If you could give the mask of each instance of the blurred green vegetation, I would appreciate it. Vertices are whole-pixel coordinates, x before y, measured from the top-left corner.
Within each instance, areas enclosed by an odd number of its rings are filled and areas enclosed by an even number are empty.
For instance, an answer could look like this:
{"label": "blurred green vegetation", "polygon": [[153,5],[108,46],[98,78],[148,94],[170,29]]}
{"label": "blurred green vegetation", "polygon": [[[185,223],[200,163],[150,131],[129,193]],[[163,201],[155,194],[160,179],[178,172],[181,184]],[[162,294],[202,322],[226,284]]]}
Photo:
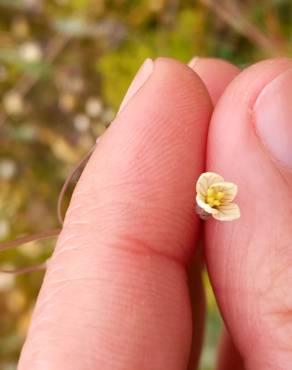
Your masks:
{"label": "blurred green vegetation", "polygon": [[[0,239],[4,241],[23,235],[58,226],[55,210],[59,191],[70,169],[104,131],[112,120],[130,81],[146,57],[171,56],[187,63],[193,56],[213,56],[227,59],[239,66],[243,66],[264,58],[282,55],[291,55],[291,24],[292,4],[290,0],[250,0],[218,1],[164,0],[0,0],[0,89],[1,93],[0,120]],[[20,349],[25,337],[30,317],[43,276],[42,271],[19,276],[0,274],[0,369],[7,370],[15,369]],[[50,254],[54,245],[54,240],[34,243],[1,253],[0,260],[2,267],[10,268],[37,263],[45,260]],[[214,369],[214,359],[221,323],[210,285],[205,278],[208,301],[207,335],[201,370]]]}

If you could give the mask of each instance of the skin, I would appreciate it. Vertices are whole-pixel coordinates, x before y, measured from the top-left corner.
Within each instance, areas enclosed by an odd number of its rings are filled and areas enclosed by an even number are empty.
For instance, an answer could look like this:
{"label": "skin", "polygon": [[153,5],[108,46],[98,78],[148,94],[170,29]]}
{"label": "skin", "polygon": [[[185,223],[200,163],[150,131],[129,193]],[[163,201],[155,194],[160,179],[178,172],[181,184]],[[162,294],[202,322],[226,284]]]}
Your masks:
{"label": "skin", "polygon": [[[196,370],[202,344],[204,308],[204,297],[201,280],[202,251],[228,333],[223,332],[218,358],[217,370],[288,370],[292,360],[292,303],[290,266],[292,233],[290,229],[292,187],[289,176],[281,176],[271,157],[265,152],[259,138],[255,135],[251,111],[258,94],[275,76],[292,67],[292,61],[288,59],[262,62],[241,72],[228,63],[214,59],[199,59],[191,68],[170,59],[157,59],[154,64],[153,73],[128,102],[100,141],[88,163],[76,188],[38,299],[27,338],[19,362],[18,370],[45,370],[49,369],[76,370],[108,369],[123,370]],[[209,220],[204,224],[194,215],[195,181],[205,169],[218,172],[239,185],[238,202],[243,216],[238,221],[225,223]],[[282,196],[281,204],[289,205],[272,214],[267,198]],[[197,246],[204,237],[202,250]],[[276,224],[277,233],[271,233]],[[280,272],[271,276],[270,271]]]}

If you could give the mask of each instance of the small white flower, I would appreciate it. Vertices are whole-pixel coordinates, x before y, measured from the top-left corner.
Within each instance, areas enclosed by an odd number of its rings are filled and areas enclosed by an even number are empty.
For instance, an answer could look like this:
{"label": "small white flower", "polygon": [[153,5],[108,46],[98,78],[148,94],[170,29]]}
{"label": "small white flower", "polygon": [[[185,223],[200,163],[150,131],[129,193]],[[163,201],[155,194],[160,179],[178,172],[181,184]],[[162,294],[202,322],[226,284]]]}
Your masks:
{"label": "small white flower", "polygon": [[232,202],[237,193],[237,185],[233,183],[224,181],[224,177],[212,172],[206,172],[201,175],[198,180],[196,186],[196,193],[197,191],[196,201],[199,208],[198,213],[201,217],[205,219],[209,216],[221,221],[231,221],[240,217],[240,210],[238,205]]}

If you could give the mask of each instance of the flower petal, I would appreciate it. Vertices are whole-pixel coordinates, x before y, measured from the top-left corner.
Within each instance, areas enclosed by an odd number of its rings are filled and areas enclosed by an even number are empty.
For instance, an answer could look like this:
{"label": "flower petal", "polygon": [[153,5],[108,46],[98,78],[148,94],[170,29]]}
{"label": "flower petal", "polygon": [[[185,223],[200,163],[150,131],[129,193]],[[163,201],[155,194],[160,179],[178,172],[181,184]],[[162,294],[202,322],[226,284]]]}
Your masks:
{"label": "flower petal", "polygon": [[231,182],[219,182],[211,185],[210,188],[214,189],[216,192],[220,192],[219,191],[224,193],[224,196],[221,201],[222,204],[228,204],[233,201],[237,193],[238,189],[237,185]]}
{"label": "flower petal", "polygon": [[201,174],[196,184],[196,189],[197,193],[202,195],[205,196],[206,196],[208,188],[213,184],[215,183],[219,183],[224,182],[224,178],[221,176],[213,172],[206,172],[202,174]]}
{"label": "flower petal", "polygon": [[230,204],[223,205],[219,207],[218,208],[218,213],[211,215],[216,219],[222,221],[231,221],[239,218],[240,216],[240,210],[238,205],[234,203],[228,203]]}
{"label": "flower petal", "polygon": [[199,194],[198,194],[196,198],[197,205],[206,212],[213,215],[219,212],[217,209],[211,207],[205,202],[204,197]]}

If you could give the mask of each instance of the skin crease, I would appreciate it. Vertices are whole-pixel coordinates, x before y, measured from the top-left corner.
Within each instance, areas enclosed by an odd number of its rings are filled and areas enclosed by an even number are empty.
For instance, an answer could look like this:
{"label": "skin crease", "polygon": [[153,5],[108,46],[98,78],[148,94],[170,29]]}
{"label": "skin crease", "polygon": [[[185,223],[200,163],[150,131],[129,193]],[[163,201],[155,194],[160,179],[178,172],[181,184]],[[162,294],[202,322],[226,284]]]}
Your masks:
{"label": "skin crease", "polygon": [[[291,242],[292,238],[291,219],[292,190],[291,171],[272,159],[271,155],[256,133],[253,110],[257,97],[267,84],[286,70],[292,68],[292,61],[288,59],[280,59],[261,62],[245,70],[229,85],[215,109],[209,130],[207,164],[207,169],[217,172],[238,184],[239,190],[237,201],[241,208],[241,218],[237,221],[222,224],[212,221],[205,223],[205,251],[209,274],[226,324],[238,349],[244,358],[246,370],[287,370],[291,368],[292,360],[292,296],[291,292],[292,280]],[[220,258],[217,257],[220,249]]]}
{"label": "skin crease", "polygon": [[225,328],[222,331],[218,351],[217,366],[216,370],[245,370],[243,360],[234,344],[230,335]]}
{"label": "skin crease", "polygon": [[[196,257],[190,269],[189,280],[193,314],[193,329],[192,348],[188,370],[197,370],[203,343],[203,337],[205,310],[205,299],[203,289],[201,271],[204,264],[202,260],[202,250]],[[197,73],[204,83],[212,100],[214,107],[226,88],[229,84],[240,72],[239,68],[226,61],[214,58],[200,58],[196,57],[188,65]],[[243,366],[237,351],[232,342],[231,338],[226,335],[221,335],[221,341],[218,362],[218,369],[223,370],[243,370]]]}
{"label": "skin crease", "polygon": [[[189,263],[195,248],[199,227],[193,220],[194,177],[203,171],[204,141],[211,109],[209,99],[199,79],[179,63],[161,59],[155,62],[155,83],[159,84],[158,99],[167,95],[170,112],[156,108],[153,92],[148,95],[152,106],[146,106],[144,95],[149,83],[138,92],[103,138],[87,167],[76,189],[66,219],[65,226],[40,294],[28,337],[19,365],[19,370],[74,369],[82,370],[93,369],[186,369],[191,341],[191,323],[185,263]],[[286,344],[291,342],[289,323],[291,307],[287,298],[291,297],[291,275],[289,271],[289,242],[292,238],[289,222],[289,205],[291,198],[289,176],[277,167],[255,134],[251,117],[252,107],[262,88],[275,76],[291,66],[291,60],[264,61],[241,73],[227,88],[215,109],[208,138],[207,169],[217,171],[240,186],[238,198],[243,214],[241,219],[233,223],[220,223],[210,220],[205,225],[205,255],[216,296],[229,331],[244,358],[246,368],[252,370],[288,370],[292,361]],[[241,370],[239,362],[233,368],[227,354],[237,352],[227,336],[220,351],[219,370]],[[272,196],[286,205],[273,218],[266,200]],[[193,295],[202,296],[198,280],[198,268],[193,269]],[[151,212],[162,217],[155,220],[159,227],[162,220],[166,227],[150,229]],[[139,196],[137,208],[132,208],[127,192]],[[167,196],[154,199],[160,183]],[[133,165],[144,181],[135,184]],[[171,168],[167,165],[177,155],[180,159],[178,164]],[[146,143],[149,150],[145,150],[144,139],[152,134],[154,140]],[[172,77],[178,75],[182,78],[179,88]],[[199,70],[212,98],[211,86]],[[171,88],[164,92],[164,80],[170,81]],[[148,182],[144,172],[152,168],[153,172],[147,172],[152,180]],[[166,141],[161,135],[166,129],[169,134]],[[257,200],[258,206],[250,202],[250,195]],[[201,319],[203,310],[199,314],[194,311],[194,316]],[[270,275],[272,270],[276,281],[274,285]],[[179,227],[173,230],[172,224],[179,222]],[[140,108],[135,114],[131,105]],[[189,128],[181,131],[182,122]],[[261,172],[262,179],[253,175]],[[154,208],[148,207],[149,199]],[[172,177],[180,180],[172,183]],[[170,238],[166,230],[171,230]],[[222,358],[226,360],[222,368]]]}

